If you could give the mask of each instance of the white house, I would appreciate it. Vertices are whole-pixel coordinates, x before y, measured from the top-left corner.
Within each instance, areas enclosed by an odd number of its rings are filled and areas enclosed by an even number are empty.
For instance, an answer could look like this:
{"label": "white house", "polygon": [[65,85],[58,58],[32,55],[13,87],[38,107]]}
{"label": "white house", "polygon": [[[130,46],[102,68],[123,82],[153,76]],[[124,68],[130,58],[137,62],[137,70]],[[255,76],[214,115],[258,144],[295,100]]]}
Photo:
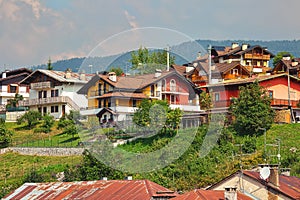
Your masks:
{"label": "white house", "polygon": [[86,108],[88,104],[87,100],[85,96],[77,93],[78,90],[84,85],[85,85],[92,76],[88,74],[80,73],[75,73],[68,69],[65,72],[61,71],[38,69],[30,74],[28,77],[20,82],[30,84],[29,99],[24,101],[19,102],[19,106],[27,106],[31,109],[38,110],[43,114],[48,113],[53,116],[57,119],[68,113],[72,110],[78,111],[81,109]]}

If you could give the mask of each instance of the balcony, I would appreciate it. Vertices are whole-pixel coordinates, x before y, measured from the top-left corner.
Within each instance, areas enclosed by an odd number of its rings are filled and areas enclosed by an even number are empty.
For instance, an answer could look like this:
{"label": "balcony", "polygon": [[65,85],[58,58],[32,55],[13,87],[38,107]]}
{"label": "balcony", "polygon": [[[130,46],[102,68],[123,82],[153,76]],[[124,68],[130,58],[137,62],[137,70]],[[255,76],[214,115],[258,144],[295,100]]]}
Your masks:
{"label": "balcony", "polygon": [[31,99],[27,100],[19,101],[19,106],[26,106],[26,107],[42,105],[54,104],[58,104],[62,103],[69,104],[73,109],[78,110],[81,108],[69,97],[67,96],[60,96],[58,97],[51,97],[45,98]]}
{"label": "balcony", "polygon": [[94,90],[90,92],[90,97],[98,97],[110,92],[112,92],[112,90]]}
{"label": "balcony", "polygon": [[52,83],[49,81],[45,82],[41,82],[33,83],[30,84],[31,89],[35,90],[48,89],[53,87]]}
{"label": "balcony", "polygon": [[249,59],[262,60],[270,60],[270,55],[256,54],[252,54],[248,53],[246,54],[245,55],[245,59]]}
{"label": "balcony", "polygon": [[183,90],[182,88],[174,86],[175,87],[170,86],[172,87],[162,87],[162,89],[161,93],[164,94],[185,94],[187,93],[188,95],[188,92]]}
{"label": "balcony", "polygon": [[[271,102],[271,106],[274,107],[288,107],[289,104],[287,99],[272,99]],[[213,108],[222,108],[229,107],[231,103],[231,100],[219,100],[221,101],[217,101],[213,102]],[[296,108],[297,108],[297,105],[299,101],[295,100],[292,100],[290,101],[291,107]]]}

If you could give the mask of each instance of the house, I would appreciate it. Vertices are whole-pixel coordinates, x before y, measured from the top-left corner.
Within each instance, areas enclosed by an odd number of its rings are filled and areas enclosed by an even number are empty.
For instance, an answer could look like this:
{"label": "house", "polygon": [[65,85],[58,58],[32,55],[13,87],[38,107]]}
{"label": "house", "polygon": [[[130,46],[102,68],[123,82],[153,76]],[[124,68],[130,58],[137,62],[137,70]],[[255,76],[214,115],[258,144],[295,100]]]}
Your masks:
{"label": "house", "polygon": [[244,44],[240,45],[237,43],[232,43],[231,47],[213,46],[212,49],[212,58],[215,64],[216,63],[225,63],[240,62],[241,65],[247,68],[251,75],[254,74],[258,74],[265,73],[271,70],[270,65],[269,66],[270,59],[274,57],[274,55],[265,48],[258,45],[254,45]]}
{"label": "house", "polygon": [[87,101],[84,95],[77,94],[76,92],[89,81],[92,75],[81,73],[81,74],[72,72],[71,70],[62,71],[58,71],[41,69],[37,69],[19,83],[24,84],[30,84],[29,98],[28,100],[20,101],[18,105],[30,107],[30,109],[37,110],[43,114],[48,113],[53,116],[57,119],[68,113],[72,110],[76,110],[78,111],[87,107]]}
{"label": "house", "polygon": [[286,55],[279,61],[273,69],[272,72],[275,74],[285,73],[289,73],[289,75],[294,76],[300,78],[300,58],[295,58],[291,59],[290,55]]}
{"label": "house", "polygon": [[[252,78],[230,80],[222,82],[215,84],[210,84],[203,86],[198,87],[206,91],[211,93],[213,102],[213,109],[221,110],[226,112],[231,104],[232,98],[237,98],[239,94],[239,87],[242,86],[253,83],[254,81],[258,81],[260,85],[264,87],[268,92],[271,99],[271,106],[276,110],[286,110],[292,107],[294,118],[300,118],[299,102],[300,96],[300,85],[299,83],[300,79],[292,76],[289,77],[287,74],[283,73],[284,74],[263,75],[251,77]],[[293,119],[288,119],[284,122],[288,122]],[[287,83],[290,81],[290,84]]]}
{"label": "house", "polygon": [[196,189],[192,191],[185,193],[174,198],[171,200],[251,200],[253,199],[240,192],[239,193],[235,187],[226,187],[225,190],[208,190]]}
{"label": "house", "polygon": [[177,196],[178,194],[170,190],[151,181],[147,180],[100,180],[98,181],[91,181],[69,182],[62,182],[40,183],[26,183],[11,193],[7,195],[4,199],[8,200],[13,199],[20,199],[51,200],[70,199],[68,200],[78,199],[93,200],[97,199],[106,200],[112,200],[110,199],[119,200],[127,199],[136,200],[153,200],[157,199],[160,200],[166,200]]}
{"label": "house", "polygon": [[6,70],[0,74],[0,117],[6,120],[7,121],[16,121],[17,117],[25,113],[25,108],[23,107],[19,107],[18,103],[13,101],[11,100],[15,99],[16,95],[24,99],[28,99],[29,97],[29,85],[27,84],[20,84],[19,82],[28,76],[32,71],[28,69],[24,68],[19,68],[21,69],[10,70]]}
{"label": "house", "polygon": [[23,96],[24,100],[29,98],[29,85],[27,84],[20,84],[19,82],[28,76],[32,71],[28,69],[24,68],[19,68],[21,69],[11,70],[7,70],[1,73],[0,78],[0,104],[3,105],[7,105],[9,99],[15,98],[15,94],[19,94]]}
{"label": "house", "polygon": [[[300,178],[281,174],[280,175],[278,169],[278,165],[260,165],[259,169],[251,170],[247,170],[239,171],[225,178],[219,182],[209,187],[208,190],[220,190],[229,185],[237,187],[238,191],[239,191],[255,199],[266,199],[289,200],[291,199],[296,200],[300,200]],[[267,167],[269,170],[268,177],[262,174],[261,170]]]}
{"label": "house", "polygon": [[79,94],[86,95],[88,99],[88,109],[81,112],[81,114],[91,116],[97,115],[101,124],[117,122],[118,121],[131,120],[132,115],[140,103],[143,99],[160,100],[166,100],[169,104],[171,108],[179,108],[186,112],[196,112],[200,111],[198,96],[195,92],[192,83],[188,81],[182,76],[174,70],[164,71],[157,70],[155,74],[149,74],[133,76],[125,76],[117,77],[115,73],[111,72],[107,74],[99,74],[95,76],[83,87],[78,92]]}

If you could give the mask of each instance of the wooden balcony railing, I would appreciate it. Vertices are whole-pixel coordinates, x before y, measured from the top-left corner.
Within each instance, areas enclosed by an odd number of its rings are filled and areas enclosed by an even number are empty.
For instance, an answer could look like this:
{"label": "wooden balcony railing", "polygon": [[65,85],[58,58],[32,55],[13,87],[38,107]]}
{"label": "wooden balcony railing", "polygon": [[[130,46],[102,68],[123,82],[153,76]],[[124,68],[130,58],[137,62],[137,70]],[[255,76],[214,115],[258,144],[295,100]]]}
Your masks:
{"label": "wooden balcony railing", "polygon": [[249,59],[264,60],[270,60],[270,55],[256,54],[252,54],[248,53],[246,54],[245,55],[245,59]]}
{"label": "wooden balcony railing", "polygon": [[69,104],[72,108],[76,110],[80,110],[80,108],[70,97],[66,96],[58,96],[60,97],[55,97],[41,98],[25,100],[19,101],[19,106],[25,106],[29,107],[32,106],[45,105],[50,104],[65,103]]}
{"label": "wooden balcony railing", "polygon": [[[287,99],[272,99],[271,102],[271,106],[276,107],[288,107],[289,105],[289,103]],[[218,108],[229,107],[232,101],[230,100],[222,100],[218,101],[214,101],[213,104],[213,108]],[[297,105],[299,101],[295,100],[292,100],[290,101],[291,107],[296,108],[297,108]]]}
{"label": "wooden balcony railing", "polygon": [[35,90],[42,89],[47,89],[52,88],[53,85],[52,84],[50,81],[46,81],[48,82],[43,82],[31,83],[30,85],[31,89]]}

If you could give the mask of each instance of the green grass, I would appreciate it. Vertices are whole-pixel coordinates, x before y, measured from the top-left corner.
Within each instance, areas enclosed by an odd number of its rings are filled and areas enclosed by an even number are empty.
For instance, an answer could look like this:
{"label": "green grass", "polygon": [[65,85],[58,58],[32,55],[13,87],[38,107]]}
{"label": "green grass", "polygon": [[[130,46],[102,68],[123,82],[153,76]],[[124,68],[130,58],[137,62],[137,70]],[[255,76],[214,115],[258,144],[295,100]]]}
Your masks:
{"label": "green grass", "polygon": [[23,180],[24,176],[32,170],[35,170],[43,176],[45,181],[56,181],[55,174],[63,171],[69,166],[74,166],[81,163],[82,159],[82,156],[66,156],[62,157],[56,156],[58,157],[50,156],[30,156],[22,155],[15,153],[10,152],[5,154],[0,155],[0,198],[2,197],[10,191],[18,187],[23,184]]}

